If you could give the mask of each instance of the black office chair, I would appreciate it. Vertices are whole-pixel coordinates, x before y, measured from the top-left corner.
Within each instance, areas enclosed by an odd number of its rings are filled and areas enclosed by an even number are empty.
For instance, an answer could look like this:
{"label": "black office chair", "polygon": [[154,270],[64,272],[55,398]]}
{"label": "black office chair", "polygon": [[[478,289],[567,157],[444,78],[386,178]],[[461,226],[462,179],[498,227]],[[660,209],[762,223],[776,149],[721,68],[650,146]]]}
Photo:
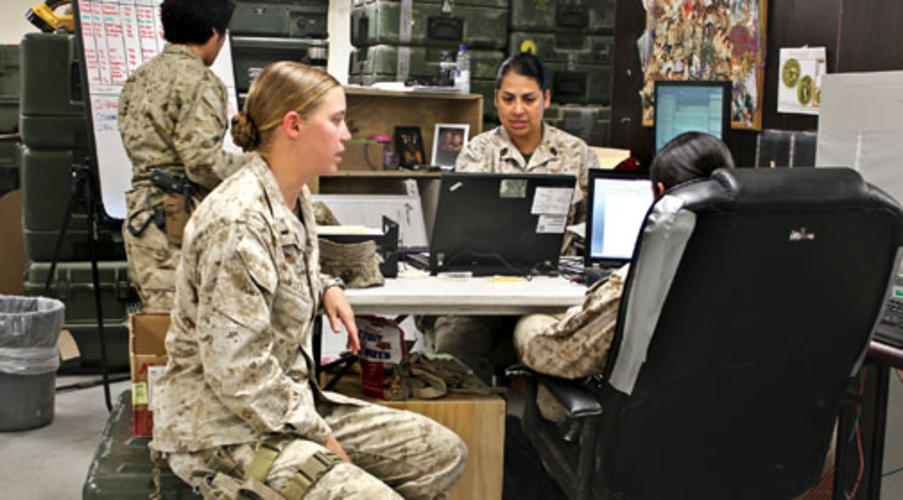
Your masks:
{"label": "black office chair", "polygon": [[541,419],[531,398],[521,422],[547,469],[570,498],[664,499],[683,498],[779,499],[797,496],[818,482],[846,386],[859,371],[903,235],[901,209],[895,201],[848,169],[721,169],[707,179],[678,186],[657,202],[647,217],[624,290],[615,338],[605,371],[597,380],[575,382],[536,375],[566,407],[569,418],[563,425]]}
{"label": "black office chair", "polygon": [[776,129],[764,129],[757,135],[756,146],[755,165],[761,167],[808,167],[815,166],[817,143],[817,132],[813,131],[786,130]]}

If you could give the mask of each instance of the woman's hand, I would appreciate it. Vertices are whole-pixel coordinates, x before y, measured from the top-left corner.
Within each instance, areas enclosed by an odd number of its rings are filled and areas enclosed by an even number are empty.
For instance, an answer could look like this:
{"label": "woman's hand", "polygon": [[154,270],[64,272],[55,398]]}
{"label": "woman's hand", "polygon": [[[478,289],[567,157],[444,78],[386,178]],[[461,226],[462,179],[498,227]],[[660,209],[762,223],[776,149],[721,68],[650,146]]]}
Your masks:
{"label": "woman's hand", "polygon": [[351,463],[350,457],[346,453],[340,445],[333,434],[330,434],[322,445],[330,451],[334,453],[346,462]]}
{"label": "woman's hand", "polygon": [[335,333],[339,333],[341,324],[343,324],[348,333],[348,338],[347,347],[356,355],[360,348],[360,343],[353,311],[351,306],[342,289],[336,285],[326,290],[323,297],[323,307],[329,319],[331,328]]}

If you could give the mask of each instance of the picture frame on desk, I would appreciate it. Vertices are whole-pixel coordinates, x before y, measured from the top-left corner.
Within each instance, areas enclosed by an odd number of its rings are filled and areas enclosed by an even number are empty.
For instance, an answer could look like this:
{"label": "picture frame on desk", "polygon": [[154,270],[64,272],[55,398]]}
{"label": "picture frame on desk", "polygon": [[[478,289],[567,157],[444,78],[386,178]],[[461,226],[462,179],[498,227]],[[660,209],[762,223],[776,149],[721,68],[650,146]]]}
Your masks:
{"label": "picture frame on desk", "polygon": [[403,168],[412,168],[416,166],[425,164],[425,158],[424,147],[420,127],[416,126],[396,126],[394,130],[394,138],[395,148],[398,154],[399,160],[399,166]]}
{"label": "picture frame on desk", "polygon": [[466,145],[468,141],[469,133],[469,124],[437,123],[435,126],[431,159],[431,165],[436,165],[443,169],[453,170],[455,166],[456,158]]}

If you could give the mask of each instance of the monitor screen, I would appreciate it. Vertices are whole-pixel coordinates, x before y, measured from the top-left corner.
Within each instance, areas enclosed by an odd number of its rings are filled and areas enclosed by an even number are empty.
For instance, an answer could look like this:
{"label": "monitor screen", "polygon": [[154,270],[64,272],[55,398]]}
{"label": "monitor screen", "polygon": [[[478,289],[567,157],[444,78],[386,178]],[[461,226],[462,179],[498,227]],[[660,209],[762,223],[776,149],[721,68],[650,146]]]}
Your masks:
{"label": "monitor screen", "polygon": [[598,263],[624,263],[631,259],[641,226],[654,199],[651,181],[646,176],[616,172],[592,172],[590,181],[589,212],[587,220],[587,236],[589,243],[587,254],[587,264]]}
{"label": "monitor screen", "polygon": [[677,82],[671,81],[656,81],[655,86],[655,151],[657,152],[672,139],[681,133],[694,131],[708,133],[722,140],[730,125],[730,82],[712,81]]}

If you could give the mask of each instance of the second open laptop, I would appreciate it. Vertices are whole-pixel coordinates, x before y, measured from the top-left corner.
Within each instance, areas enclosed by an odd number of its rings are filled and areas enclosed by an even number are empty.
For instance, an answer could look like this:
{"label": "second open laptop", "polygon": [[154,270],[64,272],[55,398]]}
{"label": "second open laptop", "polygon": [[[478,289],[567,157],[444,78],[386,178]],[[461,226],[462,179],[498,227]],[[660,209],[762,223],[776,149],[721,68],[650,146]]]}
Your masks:
{"label": "second open laptop", "polygon": [[587,273],[606,274],[630,261],[644,220],[654,198],[652,184],[647,174],[642,173],[595,169],[590,169],[588,184],[588,211],[586,224],[585,267]]}
{"label": "second open laptop", "polygon": [[576,177],[568,175],[472,173],[444,173],[441,178],[437,212],[430,247],[430,269],[433,274],[444,272],[467,271],[477,275],[519,275],[557,268],[576,182]]}

